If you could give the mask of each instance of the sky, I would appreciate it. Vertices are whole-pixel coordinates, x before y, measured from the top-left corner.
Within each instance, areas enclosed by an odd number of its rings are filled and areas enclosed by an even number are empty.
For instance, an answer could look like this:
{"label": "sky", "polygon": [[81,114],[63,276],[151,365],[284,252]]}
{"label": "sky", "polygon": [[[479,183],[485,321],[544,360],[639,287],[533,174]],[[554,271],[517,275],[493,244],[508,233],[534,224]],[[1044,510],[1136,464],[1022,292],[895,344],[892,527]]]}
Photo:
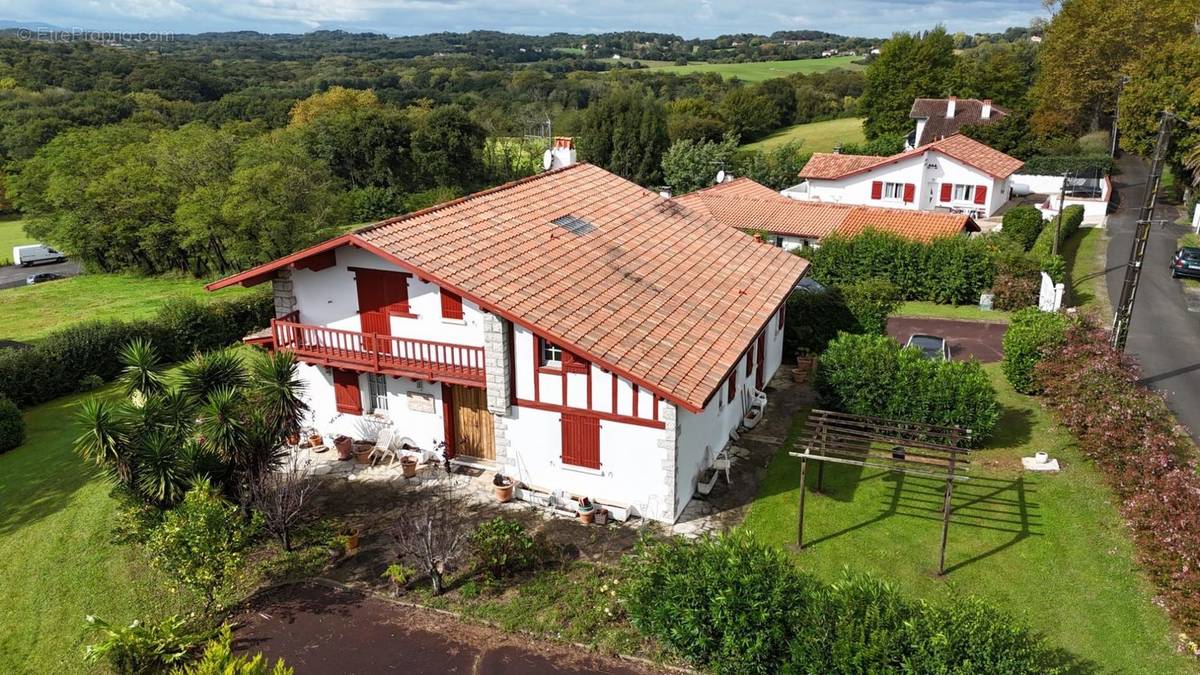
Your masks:
{"label": "sky", "polygon": [[585,33],[630,30],[671,33],[690,38],[743,32],[768,34],[777,30],[813,29],[854,36],[883,37],[900,30],[924,30],[941,23],[951,32],[999,32],[1010,26],[1027,26],[1032,17],[1046,15],[1040,0],[315,0],[5,0],[0,19],[24,22],[41,22],[62,28],[130,32],[183,33],[241,30],[298,33],[329,27],[401,35],[482,29],[531,34],[556,32]]}

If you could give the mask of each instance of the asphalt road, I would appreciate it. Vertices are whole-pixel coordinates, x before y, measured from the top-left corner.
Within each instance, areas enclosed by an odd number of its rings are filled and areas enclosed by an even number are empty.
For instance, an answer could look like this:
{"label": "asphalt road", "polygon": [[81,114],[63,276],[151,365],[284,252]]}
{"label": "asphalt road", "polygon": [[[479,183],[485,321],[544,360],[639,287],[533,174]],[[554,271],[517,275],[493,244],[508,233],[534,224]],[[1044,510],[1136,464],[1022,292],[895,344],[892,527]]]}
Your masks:
{"label": "asphalt road", "polygon": [[[1180,235],[1188,231],[1184,226],[1152,227],[1138,290],[1126,350],[1141,363],[1144,384],[1165,392],[1169,406],[1183,424],[1187,426],[1193,439],[1200,440],[1200,312],[1190,311],[1182,280],[1172,279],[1168,269]],[[1122,202],[1119,210],[1108,217],[1110,240],[1107,252],[1107,287],[1112,303],[1118,301],[1131,246],[1134,227],[1143,197],[1149,164],[1142,159],[1126,155],[1120,161],[1121,174],[1113,177]],[[1175,216],[1175,206],[1165,210],[1160,206],[1155,217]],[[1193,299],[1196,309],[1200,310],[1200,303]]]}
{"label": "asphalt road", "polygon": [[69,261],[60,263],[36,265],[29,267],[22,267],[14,265],[0,267],[0,289],[24,285],[28,276],[35,273],[53,272],[67,276],[73,276],[79,274],[81,270],[79,263]]}

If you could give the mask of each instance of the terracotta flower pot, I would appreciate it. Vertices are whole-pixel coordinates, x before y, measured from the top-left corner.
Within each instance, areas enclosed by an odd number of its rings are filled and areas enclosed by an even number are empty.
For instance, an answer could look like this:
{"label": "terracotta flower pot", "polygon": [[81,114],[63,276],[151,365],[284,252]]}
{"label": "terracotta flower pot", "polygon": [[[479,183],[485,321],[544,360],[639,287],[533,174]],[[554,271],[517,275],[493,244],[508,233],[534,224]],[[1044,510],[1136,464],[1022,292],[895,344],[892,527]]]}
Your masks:
{"label": "terracotta flower pot", "polygon": [[334,446],[338,453],[339,460],[350,460],[353,456],[353,443],[349,436],[342,435],[334,438]]}
{"label": "terracotta flower pot", "polygon": [[346,544],[345,546],[347,554],[352,554],[359,548],[360,542],[360,537],[361,533],[359,529],[353,529],[347,536]]}
{"label": "terracotta flower pot", "polygon": [[323,437],[318,434],[313,434],[308,437],[308,440],[311,447],[315,448],[324,445]]}
{"label": "terracotta flower pot", "polygon": [[417,461],[415,458],[408,456],[403,456],[400,462],[404,478],[411,478],[416,476],[417,465]]}
{"label": "terracotta flower pot", "polygon": [[300,443],[300,435],[297,433],[291,433],[286,436],[286,441],[288,445],[294,446],[298,446]]}
{"label": "terracotta flower pot", "polygon": [[585,524],[589,524],[593,523],[595,515],[595,509],[581,510],[578,511],[578,516],[581,523]]}
{"label": "terracotta flower pot", "polygon": [[370,458],[371,448],[366,449],[355,449],[354,454],[355,462],[359,464],[370,464]]}
{"label": "terracotta flower pot", "polygon": [[505,485],[494,485],[494,493],[498,501],[502,503],[506,503],[512,500],[514,489],[514,484],[510,482]]}

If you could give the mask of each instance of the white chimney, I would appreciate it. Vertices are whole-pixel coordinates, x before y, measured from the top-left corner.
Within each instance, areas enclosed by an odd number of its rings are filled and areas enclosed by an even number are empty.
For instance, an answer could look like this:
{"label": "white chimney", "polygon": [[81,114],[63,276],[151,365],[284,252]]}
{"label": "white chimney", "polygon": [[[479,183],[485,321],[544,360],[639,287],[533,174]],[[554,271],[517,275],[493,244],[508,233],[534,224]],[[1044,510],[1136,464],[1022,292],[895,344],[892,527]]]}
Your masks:
{"label": "white chimney", "polygon": [[946,114],[946,118],[953,118],[956,113],[956,106],[957,100],[956,96],[950,96],[947,100]]}
{"label": "white chimney", "polygon": [[665,199],[669,199],[673,196],[672,192],[672,188],[669,186],[663,186],[659,191],[659,196]]}
{"label": "white chimney", "polygon": [[982,102],[981,119],[990,119],[992,111],[992,101],[989,99],[984,99]]}
{"label": "white chimney", "polygon": [[545,167],[547,170],[560,168],[572,165],[576,163],[576,153],[574,141],[572,137],[554,137],[551,148],[547,152]]}

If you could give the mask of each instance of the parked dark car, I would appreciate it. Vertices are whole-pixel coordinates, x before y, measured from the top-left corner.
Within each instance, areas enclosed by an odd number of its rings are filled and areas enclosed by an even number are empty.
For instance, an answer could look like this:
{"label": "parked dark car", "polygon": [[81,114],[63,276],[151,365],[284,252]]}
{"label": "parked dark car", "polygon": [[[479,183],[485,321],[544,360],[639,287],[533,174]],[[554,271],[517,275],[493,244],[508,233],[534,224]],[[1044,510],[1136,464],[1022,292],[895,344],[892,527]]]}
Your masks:
{"label": "parked dark car", "polygon": [[56,273],[46,272],[31,275],[27,277],[26,282],[27,285],[33,285],[37,284],[65,278],[63,275]]}
{"label": "parked dark car", "polygon": [[1184,277],[1200,278],[1200,248],[1194,247],[1184,247],[1177,250],[1171,263],[1170,269],[1173,278]]}
{"label": "parked dark car", "polygon": [[943,337],[923,334],[912,334],[907,342],[906,347],[914,347],[919,348],[925,358],[936,360],[943,360],[947,361],[951,360],[949,347],[946,341]]}

